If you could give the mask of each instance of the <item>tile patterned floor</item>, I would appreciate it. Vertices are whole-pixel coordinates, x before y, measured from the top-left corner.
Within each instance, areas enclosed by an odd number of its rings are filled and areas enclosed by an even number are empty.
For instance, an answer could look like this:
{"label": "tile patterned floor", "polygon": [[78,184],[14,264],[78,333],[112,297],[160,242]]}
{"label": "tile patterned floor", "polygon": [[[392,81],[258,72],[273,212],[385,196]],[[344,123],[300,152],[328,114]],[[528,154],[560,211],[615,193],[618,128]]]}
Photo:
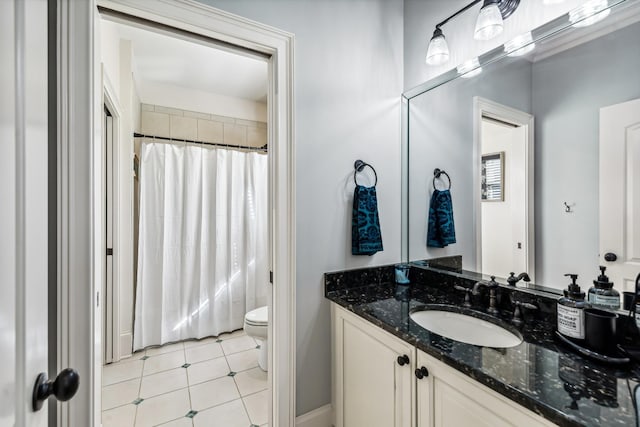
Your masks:
{"label": "tile patterned floor", "polygon": [[130,358],[103,367],[102,414],[102,427],[140,427],[153,426],[176,427],[250,427],[267,426],[267,373],[262,371],[257,364],[258,351],[256,341],[241,330],[215,338],[209,338],[198,341],[187,341],[137,352]]}

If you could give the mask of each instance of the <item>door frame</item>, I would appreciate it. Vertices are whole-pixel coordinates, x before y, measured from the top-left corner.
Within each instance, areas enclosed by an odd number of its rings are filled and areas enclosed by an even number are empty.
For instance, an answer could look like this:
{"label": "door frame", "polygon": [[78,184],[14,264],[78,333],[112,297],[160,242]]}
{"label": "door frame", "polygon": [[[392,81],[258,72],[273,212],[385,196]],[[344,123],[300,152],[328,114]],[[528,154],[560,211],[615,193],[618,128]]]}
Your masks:
{"label": "door frame", "polygon": [[476,265],[479,269],[482,265],[482,227],[480,189],[481,181],[480,177],[481,165],[481,142],[482,137],[481,126],[483,117],[492,118],[518,126],[523,126],[527,128],[525,139],[525,174],[527,182],[525,189],[525,195],[527,218],[525,222],[527,241],[525,247],[527,263],[527,271],[533,282],[535,278],[535,243],[534,176],[535,167],[534,162],[535,155],[534,142],[534,116],[530,114],[476,95],[473,99],[473,163],[475,171],[474,176],[474,189],[473,193],[474,203],[473,211],[475,220]]}
{"label": "door frame", "polygon": [[[114,362],[120,360],[120,306],[119,302],[120,288],[118,277],[120,258],[118,233],[119,225],[119,187],[117,183],[117,179],[121,165],[116,154],[118,150],[121,128],[122,109],[118,102],[118,97],[116,91],[102,65],[100,68],[103,87],[102,92],[102,103],[109,111],[113,119],[111,143],[112,157],[111,183],[112,187],[111,205],[105,202],[105,209],[111,209],[112,213],[111,222],[112,246],[113,252],[112,259],[111,288],[105,287],[110,293],[101,292],[100,300],[101,319],[107,321],[110,317],[111,334],[108,334],[108,325],[103,324],[100,329],[105,332],[101,354],[106,356],[106,362]],[[102,148],[105,153],[109,148],[105,142]],[[106,191],[106,181],[103,186]]]}
{"label": "door frame", "polygon": [[59,333],[57,367],[74,367],[80,372],[82,389],[69,404],[61,405],[58,414],[58,426],[100,425],[101,363],[101,319],[96,304],[104,279],[104,198],[102,193],[104,174],[104,152],[101,142],[102,91],[100,73],[98,21],[100,17],[97,6],[219,40],[269,55],[268,125],[271,221],[271,268],[273,272],[272,298],[269,316],[269,332],[270,336],[268,380],[270,391],[269,408],[269,425],[294,427],[295,420],[295,170],[293,90],[294,40],[293,34],[240,17],[191,0],[90,0],[79,2],[72,0],[58,0],[57,22],[58,122],[58,142],[60,151],[58,159],[59,233],[58,317],[57,321]]}

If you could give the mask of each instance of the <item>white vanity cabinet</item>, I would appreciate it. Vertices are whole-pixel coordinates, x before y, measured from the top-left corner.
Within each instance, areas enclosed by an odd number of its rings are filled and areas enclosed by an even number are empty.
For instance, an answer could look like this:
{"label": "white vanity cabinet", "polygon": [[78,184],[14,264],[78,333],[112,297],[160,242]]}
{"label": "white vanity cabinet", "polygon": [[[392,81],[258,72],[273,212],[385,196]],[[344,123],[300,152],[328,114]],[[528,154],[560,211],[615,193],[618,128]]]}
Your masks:
{"label": "white vanity cabinet", "polygon": [[[384,427],[458,427],[463,426],[486,427],[541,427],[555,425],[550,422],[405,342],[335,304],[332,304],[332,350],[334,427],[345,427],[377,426]],[[408,363],[400,364],[398,357],[408,356]]]}

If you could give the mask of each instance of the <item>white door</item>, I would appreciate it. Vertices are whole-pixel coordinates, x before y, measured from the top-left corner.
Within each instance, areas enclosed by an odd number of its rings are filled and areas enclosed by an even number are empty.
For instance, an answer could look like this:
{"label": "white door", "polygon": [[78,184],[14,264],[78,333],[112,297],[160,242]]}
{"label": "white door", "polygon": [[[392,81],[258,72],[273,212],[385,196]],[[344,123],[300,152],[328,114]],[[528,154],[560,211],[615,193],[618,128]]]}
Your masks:
{"label": "white door", "polygon": [[0,191],[0,270],[3,276],[0,290],[0,426],[47,426],[47,404],[38,413],[31,409],[31,396],[38,373],[47,372],[48,337],[47,322],[47,56],[47,2],[43,0],[0,0],[0,41],[1,51],[0,94]]}
{"label": "white door", "polygon": [[[607,274],[617,289],[630,291],[634,289],[636,276],[640,273],[640,99],[605,107],[600,109],[600,151],[599,155],[600,207],[600,264],[608,267]],[[605,261],[612,258],[611,254],[615,255],[616,261]]]}

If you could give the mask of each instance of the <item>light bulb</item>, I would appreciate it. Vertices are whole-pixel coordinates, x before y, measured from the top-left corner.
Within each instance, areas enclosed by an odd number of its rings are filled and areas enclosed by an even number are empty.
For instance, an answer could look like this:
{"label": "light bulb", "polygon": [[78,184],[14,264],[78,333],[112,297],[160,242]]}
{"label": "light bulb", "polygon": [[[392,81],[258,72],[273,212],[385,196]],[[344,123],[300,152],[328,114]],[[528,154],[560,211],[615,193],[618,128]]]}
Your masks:
{"label": "light bulb", "polygon": [[610,13],[610,9],[607,9],[608,4],[607,0],[592,0],[569,12],[569,19],[575,28],[584,27],[592,25],[606,18]]}
{"label": "light bulb", "polygon": [[531,32],[527,32],[514,38],[514,39],[509,41],[504,44],[504,51],[511,57],[515,57],[524,55],[532,51],[535,47],[535,43],[533,43]]}
{"label": "light bulb", "polygon": [[502,15],[496,1],[494,0],[485,0],[477,19],[474,36],[475,40],[489,40],[500,34],[503,30],[503,20]]}
{"label": "light bulb", "polygon": [[470,78],[476,76],[482,72],[482,68],[479,63],[478,59],[477,57],[466,61],[457,67],[457,71],[461,77],[466,78]]}
{"label": "light bulb", "polygon": [[426,63],[429,65],[440,65],[446,63],[449,59],[449,51],[447,43],[441,29],[437,28],[436,29],[429,43],[426,58]]}

